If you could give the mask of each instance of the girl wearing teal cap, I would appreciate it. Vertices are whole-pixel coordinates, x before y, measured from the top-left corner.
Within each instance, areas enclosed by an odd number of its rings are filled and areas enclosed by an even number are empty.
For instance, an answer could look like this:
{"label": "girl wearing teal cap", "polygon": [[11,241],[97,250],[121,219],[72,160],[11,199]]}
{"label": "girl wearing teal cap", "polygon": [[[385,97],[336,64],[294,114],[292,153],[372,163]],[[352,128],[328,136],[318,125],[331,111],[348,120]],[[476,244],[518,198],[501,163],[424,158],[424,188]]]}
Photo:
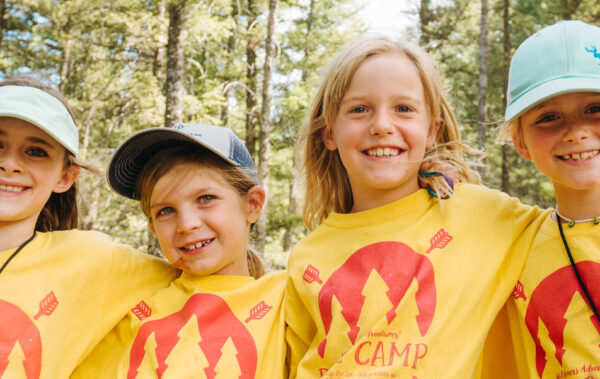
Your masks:
{"label": "girl wearing teal cap", "polygon": [[75,181],[82,165],[76,161],[78,146],[78,133],[71,112],[61,94],[31,78],[13,78],[0,83],[0,378],[66,378],[89,351],[140,298],[167,284],[174,276],[175,271],[163,262],[112,242],[102,233],[76,230],[78,220]]}
{"label": "girl wearing teal cap", "polygon": [[[600,28],[578,21],[564,21],[542,29],[522,43],[515,53],[511,63],[505,125],[501,129],[502,135],[511,139],[520,155],[527,160],[532,160],[538,169],[552,181],[557,202],[556,211],[545,220],[534,240],[526,264],[503,315],[498,321],[489,341],[486,357],[488,372],[483,377],[507,377],[508,360],[500,359],[501,353],[512,352],[517,364],[511,377],[570,378],[600,378],[600,321],[598,312],[600,305]],[[495,338],[502,335],[512,335],[512,343],[500,344]],[[501,365],[491,368],[495,362]]]}

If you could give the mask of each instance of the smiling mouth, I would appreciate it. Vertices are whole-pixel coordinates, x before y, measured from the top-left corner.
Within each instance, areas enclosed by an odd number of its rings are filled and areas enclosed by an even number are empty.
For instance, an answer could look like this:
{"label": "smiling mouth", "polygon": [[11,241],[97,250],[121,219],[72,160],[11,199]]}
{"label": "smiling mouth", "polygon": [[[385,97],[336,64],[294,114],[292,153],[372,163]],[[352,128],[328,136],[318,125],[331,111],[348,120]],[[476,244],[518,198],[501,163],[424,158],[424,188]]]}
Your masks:
{"label": "smiling mouth", "polygon": [[392,148],[387,147],[383,148],[377,148],[365,150],[365,154],[369,156],[376,157],[392,157],[397,156],[403,152],[404,150],[397,148]]}
{"label": "smiling mouth", "polygon": [[562,160],[568,160],[575,161],[588,159],[593,157],[599,154],[600,150],[591,150],[593,151],[589,151],[580,153],[576,153],[560,155],[557,157]]}
{"label": "smiling mouth", "polygon": [[17,193],[23,192],[26,188],[24,187],[20,187],[0,184],[0,190],[3,191]]}
{"label": "smiling mouth", "polygon": [[210,239],[202,241],[189,244],[182,247],[180,249],[184,251],[191,251],[204,247],[208,245],[213,241],[214,241],[214,237],[213,239]]}

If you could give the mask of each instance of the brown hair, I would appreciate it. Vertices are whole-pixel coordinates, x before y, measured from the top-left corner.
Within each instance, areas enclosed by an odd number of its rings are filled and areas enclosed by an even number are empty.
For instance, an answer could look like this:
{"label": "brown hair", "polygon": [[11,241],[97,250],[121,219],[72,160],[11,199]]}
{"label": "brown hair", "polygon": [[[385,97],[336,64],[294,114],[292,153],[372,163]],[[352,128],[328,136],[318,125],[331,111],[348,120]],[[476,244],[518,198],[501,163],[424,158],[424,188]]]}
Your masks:
{"label": "brown hair", "polygon": [[[198,164],[207,167],[218,169],[223,175],[228,184],[232,186],[241,197],[245,197],[250,189],[259,183],[240,168],[234,166],[205,149],[200,149],[196,144],[186,144],[164,149],[152,156],[144,166],[137,180],[136,191],[139,196],[141,208],[150,221],[152,219],[150,211],[150,198],[153,190],[159,179],[174,167],[180,165],[188,163]],[[264,275],[265,269],[263,264],[257,253],[250,248],[247,248],[247,259],[249,272],[251,276],[257,279]]]}
{"label": "brown hair", "polygon": [[[433,168],[439,171],[451,171],[459,181],[479,183],[479,177],[465,157],[465,153],[481,154],[461,142],[458,124],[445,97],[441,78],[437,72],[433,59],[421,48],[405,41],[395,40],[386,36],[366,36],[346,46],[337,56],[326,69],[316,96],[313,101],[307,120],[303,125],[297,150],[297,157],[304,172],[306,191],[303,219],[308,229],[313,230],[317,226],[333,211],[341,213],[350,212],[353,205],[353,199],[349,179],[337,151],[329,151],[323,143],[323,131],[333,125],[344,96],[358,67],[369,57],[390,52],[401,52],[409,58],[418,70],[423,85],[432,123],[438,124],[434,145],[426,151],[420,170],[428,171]],[[430,185],[434,189],[446,189],[445,180],[440,175],[427,178],[420,178],[420,181]]]}
{"label": "brown hair", "polygon": [[[77,190],[75,182],[67,191],[61,193],[52,193],[40,213],[35,226],[35,231],[46,232],[57,230],[66,230],[73,229],[78,227]],[[64,96],[59,92],[33,78],[24,76],[10,78],[0,82],[0,86],[25,86],[35,88],[44,91],[59,100],[64,106],[74,120],[73,114]],[[64,168],[74,165],[93,170],[92,168],[77,161],[73,154],[65,149],[65,153]]]}

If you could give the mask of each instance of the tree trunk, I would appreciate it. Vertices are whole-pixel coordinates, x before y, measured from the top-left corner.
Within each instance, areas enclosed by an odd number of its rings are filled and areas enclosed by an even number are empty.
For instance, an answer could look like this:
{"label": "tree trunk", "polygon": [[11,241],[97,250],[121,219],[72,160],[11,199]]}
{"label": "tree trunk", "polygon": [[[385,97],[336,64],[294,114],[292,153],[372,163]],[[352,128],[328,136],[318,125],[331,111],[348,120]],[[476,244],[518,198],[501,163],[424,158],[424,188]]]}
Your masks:
{"label": "tree trunk", "polygon": [[5,21],[6,15],[6,1],[4,0],[0,0],[0,48],[2,44],[3,37],[6,31],[6,19]]}
{"label": "tree trunk", "polygon": [[68,76],[68,71],[71,53],[72,40],[70,37],[70,33],[66,31],[66,40],[63,49],[63,57],[60,68],[60,78],[59,91],[64,94],[65,92],[65,88]]}
{"label": "tree trunk", "polygon": [[[511,53],[510,42],[509,4],[509,0],[503,0],[503,78],[503,95],[502,99],[503,103],[503,109],[506,109],[509,71]],[[510,181],[509,177],[510,163],[510,146],[506,144],[502,144],[502,151],[501,174],[501,190],[510,195]]]}
{"label": "tree trunk", "polygon": [[[166,48],[163,43],[160,37],[155,51],[152,70],[157,82],[163,93],[165,89],[165,74],[164,63]],[[164,18],[166,13],[166,9],[165,0],[161,0],[157,2],[157,15],[160,23]]]}
{"label": "tree trunk", "polygon": [[[269,179],[269,168],[268,166],[271,148],[270,145],[270,112],[272,100],[272,85],[273,61],[275,40],[275,25],[277,18],[279,0],[269,0],[269,11],[265,51],[265,59],[263,76],[262,103],[260,115],[259,156],[258,174],[264,188],[268,195]],[[257,239],[259,251],[264,251],[267,233],[267,225],[268,199],[264,205],[256,226],[257,230]]]}
{"label": "tree trunk", "polygon": [[[478,92],[478,148],[485,151],[487,119],[487,101],[488,79],[488,36],[488,7],[487,0],[481,0],[481,14],[480,29],[479,52],[479,69]],[[485,172],[484,167],[481,167],[480,172],[483,178]]]}
{"label": "tree trunk", "polygon": [[[233,63],[237,42],[237,37],[240,17],[239,0],[231,0],[231,18],[233,21],[232,33],[228,40],[227,49],[229,54],[229,58]],[[232,78],[232,74],[227,74],[223,79],[225,86],[224,93],[225,103],[222,108],[221,113],[221,118],[223,125],[227,126],[229,121],[229,98],[234,88],[229,85]]]}
{"label": "tree trunk", "polygon": [[256,53],[255,49],[258,43],[255,39],[252,30],[255,26],[256,22],[257,14],[256,6],[253,0],[248,0],[247,17],[247,36],[246,59],[247,66],[246,79],[246,145],[252,157],[256,162],[256,146],[257,134],[256,130],[257,118],[256,111],[257,103],[256,96],[257,88]]}
{"label": "tree trunk", "polygon": [[171,126],[183,122],[184,70],[184,53],[183,44],[184,40],[185,12],[185,1],[174,4],[168,6],[169,17],[168,39],[167,52],[167,71],[166,94],[165,126]]}
{"label": "tree trunk", "polygon": [[426,48],[428,45],[431,36],[429,30],[429,24],[432,20],[432,16],[430,8],[430,0],[420,0],[419,16],[420,28],[421,33],[419,43],[420,41],[420,45]]}

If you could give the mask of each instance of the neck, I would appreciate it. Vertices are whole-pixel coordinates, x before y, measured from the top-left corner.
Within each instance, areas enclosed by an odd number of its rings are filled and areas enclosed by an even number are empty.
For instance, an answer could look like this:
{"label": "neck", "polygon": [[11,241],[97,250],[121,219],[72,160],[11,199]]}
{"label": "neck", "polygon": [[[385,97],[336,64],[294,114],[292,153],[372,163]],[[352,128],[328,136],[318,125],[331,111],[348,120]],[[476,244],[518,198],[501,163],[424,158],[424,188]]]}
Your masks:
{"label": "neck", "polygon": [[0,252],[10,249],[15,248],[19,246],[33,235],[35,226],[35,221],[32,225],[29,221],[28,223],[22,222],[13,223],[0,221]]}
{"label": "neck", "polygon": [[562,191],[557,190],[556,193],[557,207],[561,215],[569,219],[582,220],[592,219],[595,217],[600,216],[600,191],[577,191],[573,190],[569,191],[562,190]]}

